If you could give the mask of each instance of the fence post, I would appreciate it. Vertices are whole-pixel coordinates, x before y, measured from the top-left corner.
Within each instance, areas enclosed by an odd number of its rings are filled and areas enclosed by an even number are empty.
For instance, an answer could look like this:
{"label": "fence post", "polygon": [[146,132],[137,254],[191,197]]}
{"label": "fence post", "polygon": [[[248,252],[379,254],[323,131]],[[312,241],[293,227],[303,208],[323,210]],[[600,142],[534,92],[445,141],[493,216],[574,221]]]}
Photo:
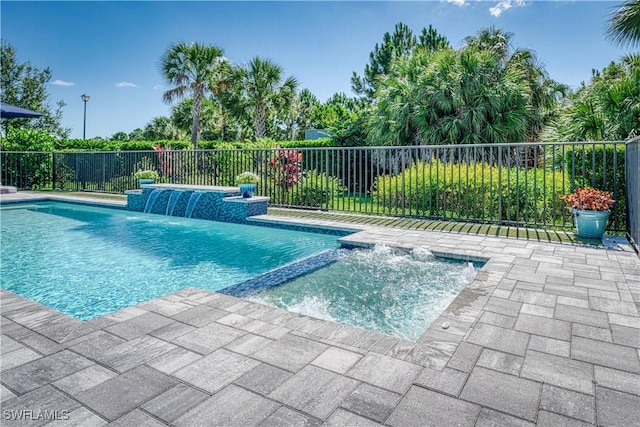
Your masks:
{"label": "fence post", "polygon": [[627,207],[626,214],[626,229],[629,240],[636,251],[640,256],[640,160],[640,136],[626,142],[625,149],[626,187]]}
{"label": "fence post", "polygon": [[502,175],[501,177],[502,169],[502,150],[500,146],[498,146],[498,175],[497,179],[498,179],[497,185],[498,197],[498,225],[502,225]]}
{"label": "fence post", "polygon": [[56,188],[56,153],[54,152],[52,152],[52,190],[55,190]]}

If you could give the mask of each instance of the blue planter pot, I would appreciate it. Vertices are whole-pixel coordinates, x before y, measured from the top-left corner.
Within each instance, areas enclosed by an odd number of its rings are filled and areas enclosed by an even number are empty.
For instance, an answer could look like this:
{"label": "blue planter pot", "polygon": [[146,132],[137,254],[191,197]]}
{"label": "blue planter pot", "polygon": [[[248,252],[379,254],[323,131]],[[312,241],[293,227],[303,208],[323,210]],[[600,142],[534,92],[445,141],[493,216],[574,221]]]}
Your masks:
{"label": "blue planter pot", "polygon": [[153,179],[139,179],[139,185],[141,186],[145,184],[154,184],[155,182],[155,180]]}
{"label": "blue planter pot", "polygon": [[257,187],[258,186],[254,183],[255,184],[241,184],[239,185],[243,198],[248,198],[252,197]]}
{"label": "blue planter pot", "polygon": [[590,238],[596,238],[600,239],[603,236],[610,211],[574,210],[574,221],[577,231],[576,235],[578,236]]}

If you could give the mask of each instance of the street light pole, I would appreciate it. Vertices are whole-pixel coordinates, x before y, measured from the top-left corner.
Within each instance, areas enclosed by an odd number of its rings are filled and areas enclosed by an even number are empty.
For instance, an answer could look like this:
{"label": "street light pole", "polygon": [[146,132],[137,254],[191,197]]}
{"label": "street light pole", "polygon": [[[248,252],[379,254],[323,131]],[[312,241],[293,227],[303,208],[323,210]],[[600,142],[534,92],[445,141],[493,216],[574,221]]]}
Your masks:
{"label": "street light pole", "polygon": [[81,95],[81,98],[84,103],[84,111],[83,130],[83,139],[86,139],[86,108],[87,102],[90,98],[91,97],[86,94],[82,94],[84,95]]}

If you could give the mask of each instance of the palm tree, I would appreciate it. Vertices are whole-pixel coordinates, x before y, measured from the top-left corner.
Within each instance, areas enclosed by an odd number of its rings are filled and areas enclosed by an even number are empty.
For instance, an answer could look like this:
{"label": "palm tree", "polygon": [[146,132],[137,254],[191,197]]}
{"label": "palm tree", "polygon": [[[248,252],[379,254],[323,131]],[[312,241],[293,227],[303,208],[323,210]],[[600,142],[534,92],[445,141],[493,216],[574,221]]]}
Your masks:
{"label": "palm tree", "polygon": [[500,60],[504,62],[508,61],[513,42],[513,33],[509,32],[506,32],[500,28],[493,26],[486,28],[482,28],[476,35],[466,37],[465,42],[467,47],[473,49],[483,51],[487,50],[493,52]]}
{"label": "palm tree", "polygon": [[191,43],[177,42],[168,49],[161,58],[161,70],[164,77],[169,84],[175,86],[163,94],[163,99],[166,103],[170,103],[177,99],[182,99],[189,95],[193,98],[192,111],[191,142],[196,150],[200,132],[200,116],[202,105],[202,101],[206,94],[211,91],[212,82],[217,80],[221,64],[225,62],[222,49],[214,45],[206,45],[198,43]]}
{"label": "palm tree", "polygon": [[266,119],[269,114],[279,114],[286,115],[295,97],[298,83],[296,78],[292,76],[284,79],[282,67],[270,60],[254,57],[246,65],[237,67],[232,71],[231,78],[232,83],[230,89],[223,97],[223,103],[239,121],[251,120],[255,139],[266,137]]}
{"label": "palm tree", "polygon": [[381,80],[368,125],[368,139],[376,145],[411,145],[501,143],[524,140],[527,129],[528,100],[529,90],[523,72],[515,68],[503,68],[501,59],[495,52],[487,50],[465,49],[458,51],[443,48],[442,50],[417,52],[410,58],[396,61],[390,74]]}
{"label": "palm tree", "polygon": [[182,140],[183,133],[176,127],[174,125],[169,117],[158,116],[160,117],[155,117],[144,127],[144,138],[147,140]]}
{"label": "palm tree", "polygon": [[626,0],[613,14],[609,21],[610,25],[608,32],[608,36],[615,42],[621,45],[640,46],[640,0]]}

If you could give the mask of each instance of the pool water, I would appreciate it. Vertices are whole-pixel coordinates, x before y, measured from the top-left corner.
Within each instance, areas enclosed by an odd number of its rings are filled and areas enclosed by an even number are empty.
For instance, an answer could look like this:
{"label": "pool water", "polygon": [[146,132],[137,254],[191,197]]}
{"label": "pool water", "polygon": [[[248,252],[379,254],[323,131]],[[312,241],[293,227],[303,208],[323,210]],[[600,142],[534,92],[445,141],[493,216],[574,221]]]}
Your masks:
{"label": "pool water", "polygon": [[8,205],[0,207],[1,251],[0,285],[5,289],[80,319],[88,319],[108,313],[188,287],[196,287],[216,291],[303,258],[337,247],[336,236],[323,234],[139,213],[122,210],[54,202],[25,205]]}
{"label": "pool water", "polygon": [[341,259],[329,266],[281,285],[250,296],[250,300],[327,320],[335,321],[410,340],[415,342],[455,298],[472,280],[480,264],[437,258],[425,249],[416,249],[409,253],[377,245],[374,249],[346,251]]}

